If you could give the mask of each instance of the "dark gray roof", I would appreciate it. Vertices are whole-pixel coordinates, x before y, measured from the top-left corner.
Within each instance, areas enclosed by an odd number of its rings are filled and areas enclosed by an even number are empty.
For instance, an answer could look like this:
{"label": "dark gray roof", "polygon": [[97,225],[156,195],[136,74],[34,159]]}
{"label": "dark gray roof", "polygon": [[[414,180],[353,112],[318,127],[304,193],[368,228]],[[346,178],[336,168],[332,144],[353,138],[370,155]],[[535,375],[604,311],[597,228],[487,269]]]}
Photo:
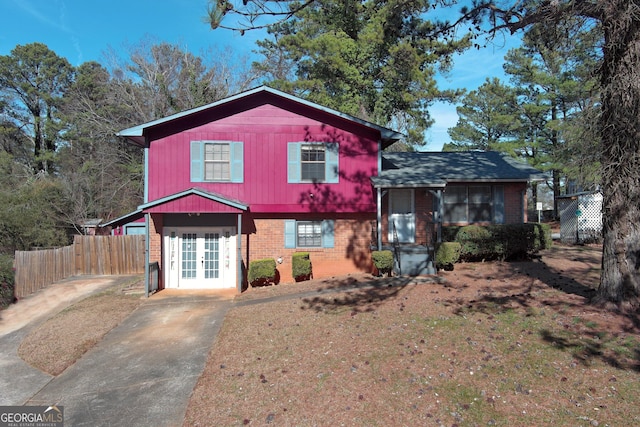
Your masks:
{"label": "dark gray roof", "polygon": [[490,152],[469,151],[467,152],[414,152],[382,153],[382,170],[378,176],[371,179],[375,188],[392,187],[443,187],[449,182],[495,182],[534,181],[547,179],[545,175],[540,171],[507,155],[496,152]]}

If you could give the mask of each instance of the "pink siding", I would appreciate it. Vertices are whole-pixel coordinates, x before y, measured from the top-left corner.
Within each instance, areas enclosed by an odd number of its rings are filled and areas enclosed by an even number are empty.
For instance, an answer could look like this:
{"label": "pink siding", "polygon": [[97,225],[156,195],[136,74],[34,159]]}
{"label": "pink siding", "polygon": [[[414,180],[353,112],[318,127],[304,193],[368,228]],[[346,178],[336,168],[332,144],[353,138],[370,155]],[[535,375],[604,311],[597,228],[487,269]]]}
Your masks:
{"label": "pink siding", "polygon": [[[149,202],[194,187],[248,204],[252,212],[375,212],[375,198],[368,178],[377,174],[377,143],[371,129],[357,129],[363,131],[365,136],[350,133],[356,128],[350,123],[347,130],[341,119],[334,119],[334,126],[270,105],[264,105],[206,124],[155,140],[150,144],[148,173]],[[244,143],[244,183],[190,183],[190,144],[192,140],[240,141]],[[339,142],[340,168],[340,182],[336,184],[287,184],[287,142]],[[190,205],[198,199],[189,198],[171,208],[173,212],[183,211],[197,212],[201,205]]]}
{"label": "pink siding", "polygon": [[145,210],[146,212],[155,213],[179,213],[183,212],[194,213],[238,213],[244,211],[197,195],[189,195]]}

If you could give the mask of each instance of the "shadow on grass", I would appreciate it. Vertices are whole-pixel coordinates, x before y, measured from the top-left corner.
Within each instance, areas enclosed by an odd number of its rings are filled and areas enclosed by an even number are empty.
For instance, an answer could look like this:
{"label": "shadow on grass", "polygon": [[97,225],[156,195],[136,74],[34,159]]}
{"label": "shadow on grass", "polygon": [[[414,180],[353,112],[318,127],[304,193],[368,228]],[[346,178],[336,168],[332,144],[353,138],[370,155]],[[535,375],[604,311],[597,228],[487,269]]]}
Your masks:
{"label": "shadow on grass", "polygon": [[[472,300],[452,299],[447,301],[457,316],[469,313],[482,313],[490,316],[513,311],[521,314],[523,318],[537,315],[550,309],[563,329],[555,329],[540,325],[539,336],[545,343],[564,351],[570,351],[577,362],[587,366],[598,360],[617,369],[640,371],[640,341],[636,338],[640,328],[640,314],[636,311],[607,310],[591,303],[596,293],[597,280],[597,259],[590,254],[581,254],[577,252],[567,252],[571,263],[562,262],[562,270],[549,265],[542,259],[527,261],[503,263],[492,280],[496,285],[483,288],[478,298]],[[583,320],[582,315],[588,313],[605,324]],[[551,288],[567,294],[568,298],[560,298]],[[557,257],[563,256],[559,252],[553,255]]]}
{"label": "shadow on grass", "polygon": [[640,343],[634,339],[629,340],[621,339],[612,334],[608,334],[604,331],[593,331],[590,335],[569,330],[561,331],[551,331],[547,329],[542,329],[539,333],[542,340],[550,345],[563,351],[571,351],[572,356],[578,361],[585,366],[590,366],[594,360],[598,359],[607,364],[617,369],[630,370],[640,372]]}
{"label": "shadow on grass", "polygon": [[373,311],[388,300],[396,298],[404,288],[413,284],[436,283],[440,281],[437,276],[431,277],[419,277],[397,276],[393,277],[377,278],[370,281],[357,283],[357,285],[345,286],[344,285],[336,287],[330,286],[317,290],[319,294],[342,292],[339,296],[318,296],[303,298],[302,302],[306,305],[301,308],[316,311],[333,310],[346,307],[351,308],[353,314]]}

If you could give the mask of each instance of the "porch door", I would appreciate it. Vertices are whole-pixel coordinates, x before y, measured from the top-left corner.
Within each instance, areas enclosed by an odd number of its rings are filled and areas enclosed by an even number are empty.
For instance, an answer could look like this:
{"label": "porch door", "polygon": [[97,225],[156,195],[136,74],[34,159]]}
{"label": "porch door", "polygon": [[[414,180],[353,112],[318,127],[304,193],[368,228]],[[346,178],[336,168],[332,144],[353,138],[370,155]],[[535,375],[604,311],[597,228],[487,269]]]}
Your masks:
{"label": "porch door", "polygon": [[166,288],[200,289],[231,288],[236,287],[235,278],[235,229],[228,228],[195,229],[189,228],[165,230],[165,241],[167,268],[168,266]]}
{"label": "porch door", "polygon": [[394,242],[394,227],[397,234],[398,243],[415,243],[415,221],[414,198],[414,189],[391,189],[389,192],[389,242]]}

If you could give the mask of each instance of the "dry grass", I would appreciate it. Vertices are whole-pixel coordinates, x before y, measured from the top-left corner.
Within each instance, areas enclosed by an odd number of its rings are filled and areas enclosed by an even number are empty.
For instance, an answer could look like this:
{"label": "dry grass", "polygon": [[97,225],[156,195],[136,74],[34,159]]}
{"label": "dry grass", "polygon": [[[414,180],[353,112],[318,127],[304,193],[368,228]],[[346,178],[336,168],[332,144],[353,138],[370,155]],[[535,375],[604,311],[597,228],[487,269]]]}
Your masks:
{"label": "dry grass", "polygon": [[[237,299],[240,306],[230,311],[211,351],[208,364],[195,389],[187,411],[184,426],[233,425],[324,426],[502,425],[507,426],[556,425],[634,425],[640,423],[640,346],[638,317],[600,311],[585,303],[597,281],[598,250],[586,248],[560,248],[546,254],[542,262],[465,264],[441,276],[445,283],[415,283],[374,279],[375,287],[360,287],[350,292],[323,293],[345,281],[318,281],[304,284],[299,289],[309,293],[278,301],[271,296],[293,293],[300,284],[264,289],[252,289]],[[347,280],[362,286],[369,278],[357,275]]]}
{"label": "dry grass", "polygon": [[18,350],[18,355],[29,364],[51,375],[58,375],[71,365],[102,339],[104,335],[116,326],[143,302],[138,294],[126,294],[122,292],[123,287],[131,287],[131,283],[113,287],[104,292],[87,298],[73,305],[47,320],[41,325],[30,332],[22,342]]}

